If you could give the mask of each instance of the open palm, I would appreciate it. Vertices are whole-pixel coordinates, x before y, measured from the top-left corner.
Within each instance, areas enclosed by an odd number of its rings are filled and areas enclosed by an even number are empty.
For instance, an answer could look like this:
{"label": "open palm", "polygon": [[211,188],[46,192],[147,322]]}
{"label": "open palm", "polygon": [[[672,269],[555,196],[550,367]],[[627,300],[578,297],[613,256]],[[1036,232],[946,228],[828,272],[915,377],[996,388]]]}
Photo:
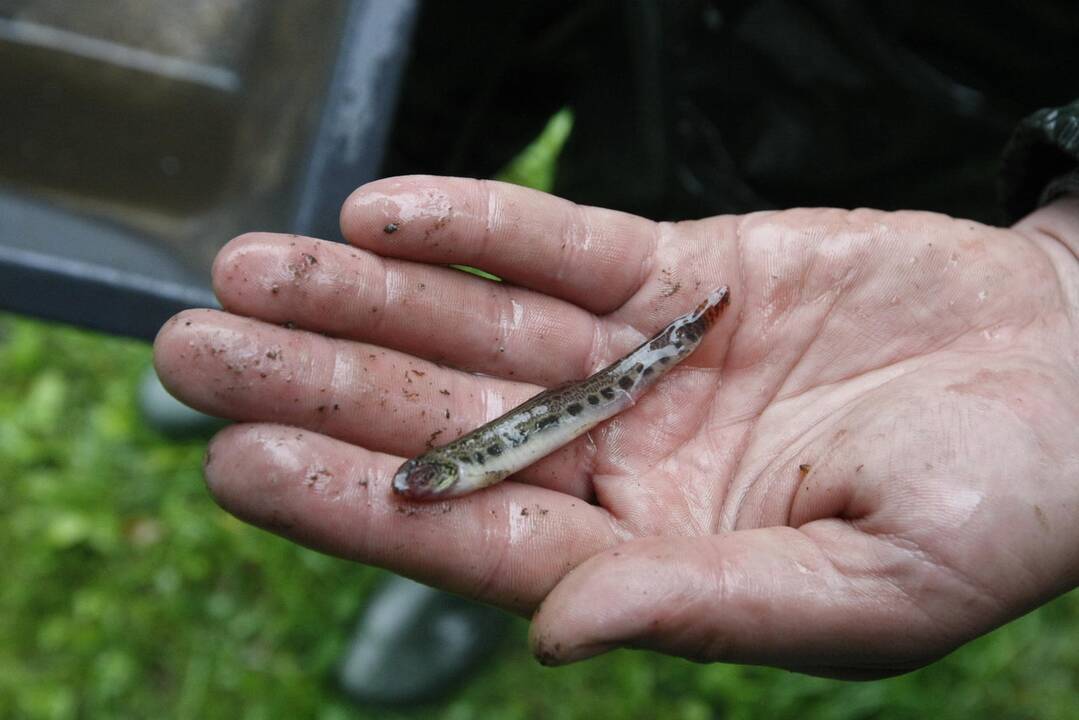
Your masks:
{"label": "open palm", "polygon": [[[207,457],[207,480],[220,503],[244,519],[325,551],[385,567],[478,599],[534,615],[533,642],[541,661],[563,663],[621,645],[649,647],[697,659],[766,663],[811,672],[868,678],[917,667],[1074,585],[1079,577],[1079,488],[1077,346],[1074,330],[1075,259],[1035,225],[1004,230],[926,213],[802,210],[666,224],[570,203],[510,185],[414,176],[361,187],[346,204],[342,220],[351,247],[291,236],[252,234],[229,243],[215,264],[214,283],[225,310],[184,312],[165,325],[156,344],[156,363],[164,383],[184,402],[242,422],[217,436]],[[633,408],[506,482],[459,500],[431,504],[407,503],[390,493],[389,481],[402,459],[453,439],[550,385],[583,377],[623,354],[723,283],[731,287],[732,304],[700,348]],[[499,284],[444,267],[451,262],[478,266],[507,280]]]}

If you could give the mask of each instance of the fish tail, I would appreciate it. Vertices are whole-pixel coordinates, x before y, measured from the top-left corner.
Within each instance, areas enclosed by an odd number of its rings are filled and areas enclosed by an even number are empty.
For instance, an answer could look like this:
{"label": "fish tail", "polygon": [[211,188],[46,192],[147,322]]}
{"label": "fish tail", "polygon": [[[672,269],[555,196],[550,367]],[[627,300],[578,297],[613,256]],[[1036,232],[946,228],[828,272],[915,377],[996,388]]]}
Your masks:
{"label": "fish tail", "polygon": [[696,309],[693,315],[700,323],[703,327],[703,329],[707,329],[714,325],[730,301],[730,294],[728,286],[723,286],[711,292],[708,296]]}

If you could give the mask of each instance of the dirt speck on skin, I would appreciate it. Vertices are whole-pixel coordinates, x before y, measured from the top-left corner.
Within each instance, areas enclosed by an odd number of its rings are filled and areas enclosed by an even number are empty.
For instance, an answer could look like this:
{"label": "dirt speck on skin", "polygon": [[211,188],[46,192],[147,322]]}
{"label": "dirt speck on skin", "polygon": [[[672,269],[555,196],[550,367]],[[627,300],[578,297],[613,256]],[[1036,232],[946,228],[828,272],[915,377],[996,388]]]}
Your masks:
{"label": "dirt speck on skin", "polygon": [[660,283],[662,287],[660,293],[661,297],[670,297],[674,295],[681,289],[682,285],[680,281],[675,281],[671,272],[669,269],[663,268],[660,274]]}
{"label": "dirt speck on skin", "polygon": [[408,517],[412,517],[419,514],[431,516],[447,514],[452,511],[452,504],[445,502],[436,505],[429,503],[414,505],[395,505],[395,512]]}
{"label": "dirt speck on skin", "polygon": [[529,514],[529,508],[525,507],[522,507],[520,511],[520,515],[523,516],[528,516]]}
{"label": "dirt speck on skin", "polygon": [[444,212],[436,218],[434,224],[424,232],[424,238],[426,240],[433,234],[441,230],[450,223],[453,210],[452,206],[448,205],[444,208]]}
{"label": "dirt speck on skin", "polygon": [[446,389],[441,389],[439,390],[440,394],[448,396],[449,396],[451,392]]}
{"label": "dirt speck on skin", "polygon": [[558,664],[557,657],[554,653],[545,646],[538,644],[534,651],[534,655],[536,659],[541,665],[550,667]]}
{"label": "dirt speck on skin", "polygon": [[860,473],[863,469],[864,468],[864,464],[859,464],[855,469],[855,473]]}
{"label": "dirt speck on skin", "polygon": [[431,433],[425,444],[426,448],[429,449],[433,448],[436,440],[444,431],[440,429]]}
{"label": "dirt speck on skin", "polygon": [[325,468],[318,468],[307,475],[304,480],[304,485],[309,488],[320,493],[333,478],[333,473]]}
{"label": "dirt speck on skin", "polygon": [[1035,504],[1033,507],[1035,517],[1040,527],[1047,532],[1050,530],[1050,526],[1048,518],[1043,510],[1039,505]]}
{"label": "dirt speck on skin", "polygon": [[811,464],[800,464],[798,467],[800,474],[804,477],[810,473],[811,469]]}
{"label": "dirt speck on skin", "polygon": [[298,262],[290,262],[286,267],[292,276],[294,280],[299,281],[305,277],[312,267],[318,264],[317,258],[313,255],[309,253],[302,253]]}
{"label": "dirt speck on skin", "polygon": [[387,234],[392,234],[399,229],[399,224],[394,222],[390,222],[383,227],[383,232]]}

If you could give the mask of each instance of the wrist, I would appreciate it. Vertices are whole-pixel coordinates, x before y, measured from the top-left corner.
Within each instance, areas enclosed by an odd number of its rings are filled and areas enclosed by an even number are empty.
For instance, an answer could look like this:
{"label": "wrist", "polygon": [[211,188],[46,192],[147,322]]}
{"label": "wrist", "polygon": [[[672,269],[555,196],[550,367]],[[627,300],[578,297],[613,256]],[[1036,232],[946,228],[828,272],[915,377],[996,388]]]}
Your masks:
{"label": "wrist", "polygon": [[[1013,229],[1045,251],[1055,269],[1062,294],[1065,312],[1074,319],[1079,319],[1079,193],[1068,193],[1033,211],[1014,225]],[[1079,361],[1079,348],[1074,357]]]}
{"label": "wrist", "polygon": [[1015,224],[1012,228],[1028,236],[1038,238],[1059,245],[1071,255],[1071,262],[1079,264],[1079,189],[1061,195],[1054,200],[1030,213]]}

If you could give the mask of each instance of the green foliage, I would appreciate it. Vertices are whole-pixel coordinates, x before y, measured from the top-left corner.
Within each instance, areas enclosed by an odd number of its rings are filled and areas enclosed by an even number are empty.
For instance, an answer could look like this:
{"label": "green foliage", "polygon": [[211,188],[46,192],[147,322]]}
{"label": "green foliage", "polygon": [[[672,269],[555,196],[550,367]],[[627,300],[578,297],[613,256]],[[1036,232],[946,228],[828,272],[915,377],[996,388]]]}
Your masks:
{"label": "green foliage", "polygon": [[501,282],[501,278],[485,271],[474,267],[464,265],[452,264],[449,267],[489,280],[496,282]]}
{"label": "green foliage", "polygon": [[147,346],[10,317],[3,317],[0,350],[0,458],[0,551],[5,572],[0,588],[0,717],[223,717],[247,714],[277,717],[280,708],[319,707],[326,675],[340,649],[346,627],[376,574],[302,549],[240,523],[215,507],[200,479],[204,442],[170,443],[142,427],[133,402],[137,378],[149,363]]}
{"label": "green foliage", "polygon": [[552,116],[539,136],[521,152],[497,175],[497,179],[548,192],[553,188],[558,158],[572,130],[573,122],[572,110],[565,108]]}

